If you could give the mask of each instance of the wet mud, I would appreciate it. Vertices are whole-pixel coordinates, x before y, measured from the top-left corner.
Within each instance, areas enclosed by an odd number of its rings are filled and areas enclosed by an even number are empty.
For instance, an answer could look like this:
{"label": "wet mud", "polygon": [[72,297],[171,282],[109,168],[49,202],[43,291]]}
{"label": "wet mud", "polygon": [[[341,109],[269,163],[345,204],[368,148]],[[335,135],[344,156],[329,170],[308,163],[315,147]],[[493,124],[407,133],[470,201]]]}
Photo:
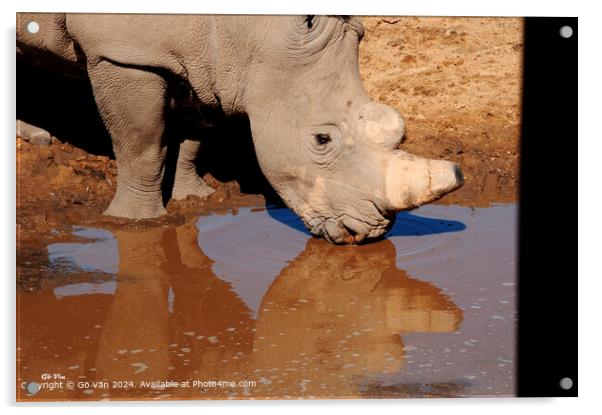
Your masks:
{"label": "wet mud", "polygon": [[287,209],[242,208],[235,212],[204,215],[179,225],[136,229],[73,228],[67,240],[46,246],[48,268],[56,277],[18,296],[18,386],[41,381],[44,374],[60,375],[77,386],[41,390],[34,395],[19,387],[18,400],[182,399],[233,398],[370,398],[424,396],[505,396],[514,394],[515,264],[516,205],[502,205],[483,209],[437,206],[426,206],[412,213],[402,213],[387,239],[361,246],[335,246],[307,234],[297,217]]}

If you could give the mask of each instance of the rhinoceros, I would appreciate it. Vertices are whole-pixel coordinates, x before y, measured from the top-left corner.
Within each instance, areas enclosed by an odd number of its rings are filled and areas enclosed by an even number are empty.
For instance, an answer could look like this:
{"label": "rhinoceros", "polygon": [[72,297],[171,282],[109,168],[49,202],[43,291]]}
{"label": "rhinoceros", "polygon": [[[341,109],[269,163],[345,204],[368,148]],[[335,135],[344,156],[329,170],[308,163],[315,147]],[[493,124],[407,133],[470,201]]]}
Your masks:
{"label": "rhinoceros", "polygon": [[[166,213],[161,192],[166,148],[164,115],[170,98],[171,84],[179,82],[188,85],[198,109],[218,109],[225,115],[243,115],[248,117],[257,159],[262,172],[282,199],[303,221],[309,231],[334,243],[356,243],[383,235],[393,224],[396,212],[410,209],[435,200],[463,185],[463,176],[458,165],[449,161],[420,158],[398,149],[405,133],[405,122],[397,111],[368,97],[360,80],[358,48],[365,31],[360,19],[347,16],[266,16],[43,14],[19,13],[17,21],[17,52],[43,62],[45,57],[86,69],[99,112],[112,139],[118,172],[116,193],[104,214],[127,218],[152,218]],[[172,197],[179,199],[191,195],[205,197],[214,191],[197,175],[194,162],[200,147],[199,140],[180,139]]]}

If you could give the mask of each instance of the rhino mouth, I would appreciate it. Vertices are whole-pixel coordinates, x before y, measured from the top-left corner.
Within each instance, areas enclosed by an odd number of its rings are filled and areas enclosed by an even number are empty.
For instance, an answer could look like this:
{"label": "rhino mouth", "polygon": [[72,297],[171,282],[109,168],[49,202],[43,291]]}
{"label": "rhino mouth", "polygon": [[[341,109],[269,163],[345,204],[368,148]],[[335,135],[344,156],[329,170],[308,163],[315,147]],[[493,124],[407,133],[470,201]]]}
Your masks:
{"label": "rhino mouth", "polygon": [[393,226],[395,219],[395,214],[388,212],[382,212],[375,204],[369,215],[352,214],[347,212],[332,217],[320,216],[315,216],[307,221],[303,218],[306,226],[313,235],[323,237],[330,242],[336,244],[353,245],[367,242],[367,241],[376,239],[382,236]]}

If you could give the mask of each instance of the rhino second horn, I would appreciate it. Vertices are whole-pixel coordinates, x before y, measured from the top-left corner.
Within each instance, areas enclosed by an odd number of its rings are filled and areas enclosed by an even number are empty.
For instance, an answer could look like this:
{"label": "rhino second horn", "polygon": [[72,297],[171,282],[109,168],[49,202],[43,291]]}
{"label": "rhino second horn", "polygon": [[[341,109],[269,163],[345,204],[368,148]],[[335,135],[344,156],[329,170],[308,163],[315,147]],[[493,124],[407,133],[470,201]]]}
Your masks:
{"label": "rhino second horn", "polygon": [[398,112],[392,108],[386,105],[372,101],[365,104],[362,108],[359,115],[362,136],[371,143],[381,147],[390,148],[394,148],[402,142],[406,129],[404,120]]}

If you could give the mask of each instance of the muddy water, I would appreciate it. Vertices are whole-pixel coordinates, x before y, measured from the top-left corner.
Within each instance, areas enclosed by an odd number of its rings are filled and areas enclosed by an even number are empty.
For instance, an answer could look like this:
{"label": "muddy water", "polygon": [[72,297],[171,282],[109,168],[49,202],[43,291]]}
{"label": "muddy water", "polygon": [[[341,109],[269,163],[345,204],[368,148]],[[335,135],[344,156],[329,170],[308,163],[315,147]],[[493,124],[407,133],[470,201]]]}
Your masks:
{"label": "muddy water", "polygon": [[355,247],[334,246],[309,236],[297,218],[286,209],[241,209],[234,214],[202,216],[181,226],[134,230],[73,229],[73,241],[48,245],[49,261],[60,276],[41,290],[18,294],[18,386],[34,381],[42,387],[35,395],[18,388],[19,400],[114,399],[295,398],[514,395],[516,205],[501,205],[483,209],[430,205],[410,213],[402,213],[386,240]]}

